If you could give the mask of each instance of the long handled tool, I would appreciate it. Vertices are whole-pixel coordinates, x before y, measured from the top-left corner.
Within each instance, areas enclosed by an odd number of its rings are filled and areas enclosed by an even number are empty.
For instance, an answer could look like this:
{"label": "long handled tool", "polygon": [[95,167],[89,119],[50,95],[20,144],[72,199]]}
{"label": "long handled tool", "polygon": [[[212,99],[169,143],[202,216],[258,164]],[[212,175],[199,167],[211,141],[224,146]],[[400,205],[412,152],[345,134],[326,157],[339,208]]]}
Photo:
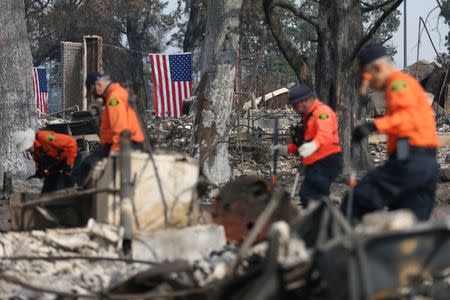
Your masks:
{"label": "long handled tool", "polygon": [[275,184],[277,183],[277,165],[279,157],[279,150],[277,146],[278,146],[279,142],[279,121],[277,116],[274,121],[274,125],[273,144],[274,148],[272,160],[272,183]]}
{"label": "long handled tool", "polygon": [[291,191],[291,199],[294,198],[298,183],[300,174],[300,170],[297,168],[296,176],[295,179],[294,184]]}
{"label": "long handled tool", "polygon": [[347,219],[351,222],[352,217],[352,213],[354,198],[354,187],[356,186],[357,182],[357,175],[356,171],[357,165],[357,161],[356,152],[360,145],[359,143],[352,142],[350,155],[351,157],[351,161],[350,176],[348,184],[349,184],[350,188],[349,192],[348,193],[348,199],[346,211],[346,215]]}
{"label": "long handled tool", "polygon": [[298,184],[301,171],[302,166],[299,166],[295,169],[297,170],[296,172],[296,176],[294,182],[294,184],[291,191],[291,198],[292,200],[295,196],[295,193],[297,189]]}

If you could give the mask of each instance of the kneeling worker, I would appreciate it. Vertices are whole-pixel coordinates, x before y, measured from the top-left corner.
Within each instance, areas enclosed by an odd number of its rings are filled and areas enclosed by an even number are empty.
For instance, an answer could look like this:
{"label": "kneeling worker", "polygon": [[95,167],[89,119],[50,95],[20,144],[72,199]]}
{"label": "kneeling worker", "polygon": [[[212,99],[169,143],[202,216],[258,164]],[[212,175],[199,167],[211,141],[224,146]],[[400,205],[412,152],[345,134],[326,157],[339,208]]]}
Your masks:
{"label": "kneeling worker", "polygon": [[280,154],[288,154],[299,155],[302,164],[306,166],[305,177],[300,190],[300,198],[302,206],[306,208],[310,200],[319,200],[320,198],[329,196],[331,183],[334,181],[341,171],[342,167],[342,159],[341,148],[339,144],[339,140],[338,123],[336,115],[330,107],[318,100],[315,94],[310,88],[305,85],[298,85],[290,91],[289,99],[289,103],[295,111],[302,115],[302,123],[304,127],[303,144],[299,145],[292,143],[288,145],[279,145]]}
{"label": "kneeling worker", "polygon": [[[418,220],[426,220],[430,217],[434,203],[437,182],[438,168],[436,157],[436,149],[438,145],[434,115],[426,94],[424,90],[417,80],[397,69],[393,66],[383,46],[373,46],[362,49],[358,57],[363,78],[362,85],[362,94],[370,87],[376,90],[384,91],[387,110],[385,115],[376,119],[372,122],[367,122],[355,128],[353,135],[353,142],[359,142],[368,135],[374,133],[384,133],[388,135],[387,148],[389,158],[385,164],[368,173],[354,188],[354,196],[352,208],[354,219],[361,219],[363,215],[378,210],[382,210],[386,207],[391,210],[400,209],[410,209],[416,216]],[[350,199],[345,197],[341,209],[345,212]]]}
{"label": "kneeling worker", "polygon": [[55,133],[56,132],[43,130],[35,133],[33,129],[29,129],[15,133],[13,141],[19,152],[28,151],[32,156],[35,162],[36,170],[35,176],[44,179],[44,183],[41,192],[43,194],[65,188],[72,187],[74,183],[71,176],[71,172],[77,157],[77,144],[75,139],[67,135]]}

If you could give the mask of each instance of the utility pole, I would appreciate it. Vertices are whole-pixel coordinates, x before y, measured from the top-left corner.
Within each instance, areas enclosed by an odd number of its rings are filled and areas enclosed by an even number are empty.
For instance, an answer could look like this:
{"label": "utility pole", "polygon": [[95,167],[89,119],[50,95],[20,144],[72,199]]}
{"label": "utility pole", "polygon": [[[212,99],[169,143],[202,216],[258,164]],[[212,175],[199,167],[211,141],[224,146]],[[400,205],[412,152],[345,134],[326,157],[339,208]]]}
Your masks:
{"label": "utility pole", "polygon": [[404,0],[404,37],[404,67],[406,70],[407,64],[407,0]]}

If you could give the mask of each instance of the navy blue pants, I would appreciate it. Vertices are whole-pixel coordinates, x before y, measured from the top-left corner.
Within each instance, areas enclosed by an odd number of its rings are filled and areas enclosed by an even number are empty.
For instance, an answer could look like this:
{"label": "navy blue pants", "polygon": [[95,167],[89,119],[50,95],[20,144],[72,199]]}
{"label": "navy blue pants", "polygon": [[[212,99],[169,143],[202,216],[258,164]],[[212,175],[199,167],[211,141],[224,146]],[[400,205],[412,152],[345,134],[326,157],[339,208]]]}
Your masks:
{"label": "navy blue pants", "polygon": [[326,157],[318,161],[311,165],[306,166],[305,177],[299,193],[302,206],[306,208],[310,200],[318,200],[324,197],[328,197],[330,193],[330,187],[332,183],[340,173],[342,169],[342,153],[337,153]]}
{"label": "navy blue pants", "polygon": [[[383,210],[386,206],[389,210],[404,209],[410,209],[416,216],[418,220],[425,221],[430,217],[434,205],[438,176],[438,165],[435,154],[411,154],[407,160],[398,160],[395,158],[391,158],[382,166],[375,169],[367,174],[357,185],[354,189],[354,196],[352,213],[353,219],[360,220],[364,214],[379,210]],[[345,214],[348,203],[348,194],[342,203],[341,209]]]}

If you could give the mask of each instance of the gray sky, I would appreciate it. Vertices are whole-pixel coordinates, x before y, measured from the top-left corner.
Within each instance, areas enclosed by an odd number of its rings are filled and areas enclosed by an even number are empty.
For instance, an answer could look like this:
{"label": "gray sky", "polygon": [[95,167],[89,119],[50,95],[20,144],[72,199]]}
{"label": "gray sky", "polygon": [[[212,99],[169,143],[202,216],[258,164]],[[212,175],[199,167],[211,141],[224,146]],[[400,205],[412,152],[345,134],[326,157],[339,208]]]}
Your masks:
{"label": "gray sky", "polygon": [[[408,66],[416,61],[417,54],[419,17],[426,19],[428,13],[437,6],[436,0],[405,0],[407,4],[407,50]],[[439,9],[437,9],[429,16],[427,24],[431,35],[438,52],[446,52],[445,41],[445,36],[449,31],[449,27],[443,22],[442,17],[438,23]],[[392,42],[397,48],[398,52],[394,59],[397,66],[399,67],[403,67],[403,54],[404,44],[403,40],[404,36],[403,31],[403,4],[400,8],[402,13],[400,26],[398,31],[394,35]],[[422,41],[420,49],[420,55],[419,59],[425,59],[431,61],[436,57],[435,53],[431,44],[429,41],[425,31],[422,32]],[[168,0],[170,9],[174,9],[176,6],[177,0]]]}
{"label": "gray sky", "polygon": [[[407,60],[409,65],[415,62],[417,57],[419,16],[425,20],[430,11],[437,6],[437,2],[434,0],[406,0],[407,6]],[[438,52],[446,52],[445,41],[445,37],[449,30],[449,27],[444,23],[442,17],[438,21],[439,9],[437,9],[428,17],[427,25]],[[398,52],[394,59],[398,67],[403,67],[403,58],[404,44],[403,40],[404,36],[403,29],[403,4],[400,8],[402,13],[399,31],[395,33],[392,42],[397,48]],[[423,31],[419,59],[425,59],[431,61],[436,57],[435,53],[425,31]]]}

